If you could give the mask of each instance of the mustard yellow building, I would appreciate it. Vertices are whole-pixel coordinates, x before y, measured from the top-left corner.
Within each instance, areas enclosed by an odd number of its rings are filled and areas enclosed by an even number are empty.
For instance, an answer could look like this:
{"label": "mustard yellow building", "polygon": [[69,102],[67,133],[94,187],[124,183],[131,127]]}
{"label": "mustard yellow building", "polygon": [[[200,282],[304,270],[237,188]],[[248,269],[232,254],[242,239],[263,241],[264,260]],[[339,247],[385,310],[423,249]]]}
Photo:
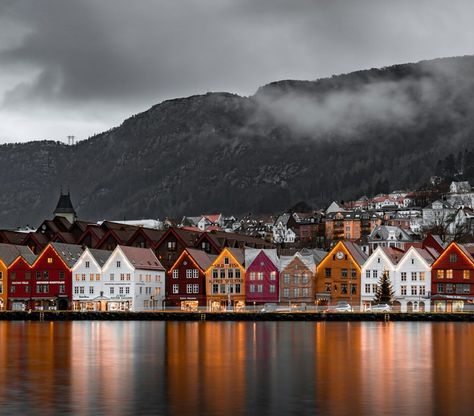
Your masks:
{"label": "mustard yellow building", "polygon": [[227,310],[225,309],[240,310],[245,306],[245,284],[244,253],[242,249],[232,248],[224,248],[206,271],[206,286],[207,306],[209,310],[216,311]]}
{"label": "mustard yellow building", "polygon": [[354,306],[360,304],[360,293],[361,269],[367,258],[366,255],[357,244],[349,241],[340,241],[335,246],[317,266],[316,277],[316,300],[319,305],[333,305],[340,301],[345,301]]}

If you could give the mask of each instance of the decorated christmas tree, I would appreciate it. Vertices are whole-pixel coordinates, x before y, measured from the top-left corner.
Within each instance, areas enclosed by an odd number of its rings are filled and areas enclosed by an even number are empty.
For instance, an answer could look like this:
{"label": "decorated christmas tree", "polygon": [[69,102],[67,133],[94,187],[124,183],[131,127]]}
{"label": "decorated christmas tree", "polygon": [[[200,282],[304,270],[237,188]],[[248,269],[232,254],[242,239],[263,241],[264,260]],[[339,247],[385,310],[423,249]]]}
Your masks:
{"label": "decorated christmas tree", "polygon": [[380,279],[375,296],[374,301],[375,304],[379,304],[384,303],[390,304],[392,301],[394,292],[390,281],[389,274],[387,270],[385,270]]}

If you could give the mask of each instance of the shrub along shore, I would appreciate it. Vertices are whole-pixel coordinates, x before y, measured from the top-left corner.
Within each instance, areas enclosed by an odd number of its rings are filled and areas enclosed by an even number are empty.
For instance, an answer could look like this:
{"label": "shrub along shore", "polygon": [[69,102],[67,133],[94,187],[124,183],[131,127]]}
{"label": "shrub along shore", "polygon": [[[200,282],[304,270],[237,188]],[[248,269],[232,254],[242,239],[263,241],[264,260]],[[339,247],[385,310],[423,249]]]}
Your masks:
{"label": "shrub along shore", "polygon": [[126,321],[134,320],[139,321],[149,321],[153,320],[160,321],[416,321],[439,322],[474,322],[474,313],[343,313],[317,313],[301,312],[287,313],[277,312],[273,313],[235,312],[224,312],[220,313],[212,312],[178,312],[160,311],[138,312],[104,312],[54,311],[31,311],[1,311],[0,320],[13,321],[63,321],[88,320],[93,321],[97,320]]}

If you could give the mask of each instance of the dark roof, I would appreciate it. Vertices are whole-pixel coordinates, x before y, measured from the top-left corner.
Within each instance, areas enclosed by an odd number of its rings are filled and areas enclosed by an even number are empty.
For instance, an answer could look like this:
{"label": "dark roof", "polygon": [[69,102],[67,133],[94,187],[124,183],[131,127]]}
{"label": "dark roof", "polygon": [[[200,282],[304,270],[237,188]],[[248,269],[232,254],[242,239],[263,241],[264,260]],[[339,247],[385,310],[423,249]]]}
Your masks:
{"label": "dark roof", "polygon": [[4,243],[15,244],[21,244],[26,237],[27,234],[25,233],[15,231],[7,230],[2,230],[1,232],[0,241],[4,240],[3,241]]}
{"label": "dark roof", "polygon": [[101,268],[102,268],[112,253],[112,251],[95,249],[89,249],[90,252]]}
{"label": "dark roof", "polygon": [[360,266],[364,264],[368,257],[362,250],[358,245],[350,241],[344,241],[342,242],[346,248],[350,253],[354,259]]}
{"label": "dark roof", "polygon": [[83,253],[83,249],[80,245],[59,243],[57,242],[52,242],[51,245],[61,258],[66,264],[71,269]]}
{"label": "dark roof", "polygon": [[210,267],[213,262],[217,257],[218,256],[212,255],[210,255],[203,251],[197,249],[187,248],[186,247],[186,251],[193,259],[204,272]]}
{"label": "dark roof", "polygon": [[62,213],[69,213],[76,214],[76,213],[73,207],[70,197],[70,193],[64,194],[61,192],[56,208],[53,213],[55,214]]}
{"label": "dark roof", "polygon": [[0,244],[0,259],[4,262],[7,267],[16,260],[20,255],[30,264],[32,264],[36,258],[36,257],[33,253],[29,248],[30,247],[8,244]]}
{"label": "dark roof", "polygon": [[148,270],[158,270],[163,271],[165,270],[156,256],[152,250],[148,248],[144,248],[125,246],[120,246],[120,248],[127,259],[128,259],[135,269]]}

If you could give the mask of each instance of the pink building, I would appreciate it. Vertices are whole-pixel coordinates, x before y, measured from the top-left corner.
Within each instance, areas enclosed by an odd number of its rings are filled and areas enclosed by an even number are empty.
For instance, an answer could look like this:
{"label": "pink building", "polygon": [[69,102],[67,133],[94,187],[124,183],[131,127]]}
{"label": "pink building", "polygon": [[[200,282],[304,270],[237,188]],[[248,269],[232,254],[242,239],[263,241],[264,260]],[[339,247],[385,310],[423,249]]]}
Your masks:
{"label": "pink building", "polygon": [[245,253],[245,264],[247,265],[245,283],[246,303],[247,305],[267,303],[275,303],[279,301],[279,271],[278,266],[279,262],[276,249],[252,249],[246,248]]}

